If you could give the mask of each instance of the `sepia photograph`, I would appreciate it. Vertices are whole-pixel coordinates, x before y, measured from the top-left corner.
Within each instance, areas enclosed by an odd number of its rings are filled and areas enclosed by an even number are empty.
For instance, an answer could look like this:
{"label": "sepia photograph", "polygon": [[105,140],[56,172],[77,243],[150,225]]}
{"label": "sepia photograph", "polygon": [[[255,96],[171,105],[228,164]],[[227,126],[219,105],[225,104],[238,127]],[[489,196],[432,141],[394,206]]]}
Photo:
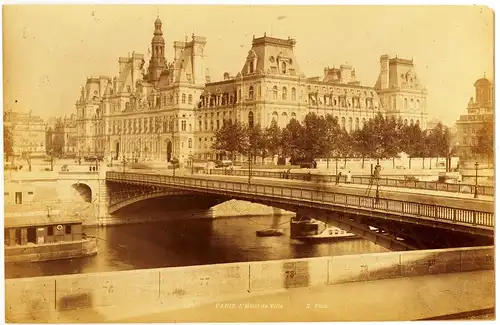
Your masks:
{"label": "sepia photograph", "polygon": [[239,3],[209,4],[2,4],[4,207],[5,323],[125,323],[453,321],[495,320],[495,228],[494,10],[484,5],[375,5]]}

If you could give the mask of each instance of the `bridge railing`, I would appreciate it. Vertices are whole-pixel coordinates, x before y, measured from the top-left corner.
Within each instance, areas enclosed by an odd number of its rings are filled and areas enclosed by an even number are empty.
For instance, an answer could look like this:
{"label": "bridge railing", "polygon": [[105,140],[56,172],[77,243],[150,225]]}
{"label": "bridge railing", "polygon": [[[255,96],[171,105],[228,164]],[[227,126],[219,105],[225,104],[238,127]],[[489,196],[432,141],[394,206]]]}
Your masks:
{"label": "bridge railing", "polygon": [[[379,186],[420,189],[441,191],[461,193],[474,194],[475,189],[475,185],[467,184],[459,184],[424,181],[410,180],[391,178],[380,178],[379,182]],[[302,174],[296,173],[285,174],[285,172],[267,171],[252,171],[252,176],[256,177],[275,178],[297,180],[317,182],[337,182],[337,175],[332,175]],[[210,169],[210,174],[217,175],[248,176],[249,170],[236,170],[214,169]],[[478,195],[494,196],[494,187],[490,186],[482,186],[478,185]],[[366,176],[352,176],[352,183],[366,185],[370,184],[371,178]],[[339,183],[345,183],[347,177],[343,175],[339,177]]]}
{"label": "bridge railing", "polygon": [[107,172],[107,181],[121,181],[141,184],[162,185],[173,185],[179,188],[194,190],[202,190],[206,193],[223,194],[228,194],[234,197],[247,198],[262,198],[282,203],[291,203],[301,206],[325,208],[329,209],[336,207],[354,208],[368,212],[381,212],[385,214],[394,214],[404,218],[419,218],[478,226],[482,226],[492,230],[494,226],[494,213],[436,205],[381,198],[377,199],[371,196],[348,194],[333,192],[326,190],[315,190],[286,186],[251,184],[238,182],[191,178],[187,177],[176,177],[164,175],[129,173]]}

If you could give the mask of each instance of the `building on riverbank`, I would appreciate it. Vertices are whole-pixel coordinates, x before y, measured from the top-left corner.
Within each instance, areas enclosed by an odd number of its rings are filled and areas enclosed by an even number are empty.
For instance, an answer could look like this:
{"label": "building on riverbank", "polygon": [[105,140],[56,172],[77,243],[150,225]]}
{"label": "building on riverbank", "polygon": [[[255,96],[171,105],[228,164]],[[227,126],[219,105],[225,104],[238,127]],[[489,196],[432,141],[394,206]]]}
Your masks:
{"label": "building on riverbank", "polygon": [[[459,154],[466,159],[473,155],[473,147],[478,144],[478,137],[483,128],[488,126],[488,124],[494,125],[494,83],[490,80],[484,77],[479,79],[474,83],[475,91],[475,98],[471,96],[467,108],[467,114],[463,115],[456,121],[457,133],[457,149]],[[493,127],[491,127],[491,131],[493,132]]]}
{"label": "building on riverbank", "polygon": [[18,159],[22,157],[23,155],[28,154],[33,158],[38,157],[44,157],[46,152],[46,124],[41,117],[32,115],[31,110],[27,111],[15,111],[7,108],[4,113],[4,126],[10,128],[12,133],[12,139],[13,143],[12,147],[14,156]]}
{"label": "building on riverbank", "polygon": [[182,162],[193,158],[203,160],[220,158],[212,148],[214,132],[221,128],[224,120],[237,120],[247,124],[259,124],[265,128],[275,119],[282,128],[292,119],[301,119],[311,111],[321,115],[332,114],[348,132],[359,129],[379,112],[399,118],[409,124],[416,123],[425,129],[427,122],[426,95],[427,91],[418,78],[413,60],[384,55],[380,56],[380,75],[374,87],[363,85],[357,80],[355,69],[347,63],[336,67],[326,67],[322,77],[308,77],[303,74],[294,53],[296,39],[283,39],[267,36],[253,37],[247,57],[242,59],[242,69],[235,75],[225,72],[220,81],[212,81],[204,53],[206,38],[192,34],[191,40],[174,41],[174,58],[169,62],[165,57],[165,46],[161,19],[155,21],[149,63],[146,71],[144,55],[136,53],[119,59],[119,72],[117,77],[88,78],[76,103],[77,117],[77,152],[80,156],[109,155],[117,159],[124,157],[130,158],[166,160],[176,157]]}
{"label": "building on riverbank", "polygon": [[51,153],[60,158],[67,157],[72,157],[76,156],[77,133],[76,130],[76,115],[72,113],[70,117],[58,118],[52,125],[47,127],[47,141],[46,139],[47,147],[47,152]]}

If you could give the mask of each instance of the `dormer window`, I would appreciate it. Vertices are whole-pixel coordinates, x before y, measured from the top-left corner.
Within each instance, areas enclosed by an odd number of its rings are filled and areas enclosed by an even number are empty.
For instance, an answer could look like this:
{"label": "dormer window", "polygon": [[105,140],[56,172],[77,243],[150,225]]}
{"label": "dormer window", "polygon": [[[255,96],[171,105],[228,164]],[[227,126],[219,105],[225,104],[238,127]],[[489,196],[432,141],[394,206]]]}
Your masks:
{"label": "dormer window", "polygon": [[287,70],[287,66],[285,62],[282,62],[281,66],[281,70],[282,74],[286,74]]}
{"label": "dormer window", "polygon": [[249,73],[254,73],[254,64],[251,60],[249,63]]}

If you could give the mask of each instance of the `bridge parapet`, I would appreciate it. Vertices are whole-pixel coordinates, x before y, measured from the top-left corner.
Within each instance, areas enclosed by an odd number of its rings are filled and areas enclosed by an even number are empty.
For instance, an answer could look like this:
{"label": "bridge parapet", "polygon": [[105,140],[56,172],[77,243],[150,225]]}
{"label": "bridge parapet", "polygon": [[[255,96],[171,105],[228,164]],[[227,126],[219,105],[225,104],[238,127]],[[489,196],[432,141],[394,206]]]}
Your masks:
{"label": "bridge parapet", "polygon": [[370,196],[339,193],[339,192],[317,189],[307,189],[296,187],[279,185],[246,184],[248,183],[220,180],[203,179],[192,177],[174,177],[165,175],[107,172],[106,177],[108,181],[145,185],[174,187],[183,190],[229,196],[235,198],[277,206],[286,206],[288,210],[295,211],[301,207],[316,208],[321,210],[340,211],[349,213],[418,224],[425,224],[435,227],[451,228],[457,231],[461,231],[493,237],[494,229],[494,211],[486,211],[458,208],[447,206],[421,203],[385,198],[375,198]]}
{"label": "bridge parapet", "polygon": [[[406,188],[432,190],[456,193],[461,193],[474,194],[475,186],[470,184],[452,183],[447,183],[391,178],[379,178],[379,186]],[[337,175],[331,175],[311,174],[293,173],[287,174],[281,171],[252,171],[251,174],[254,177],[277,178],[317,182],[325,182],[332,183],[337,182]],[[217,175],[248,176],[249,170],[237,170],[215,169],[210,169],[210,174]],[[372,180],[369,176],[352,176],[351,183],[356,184],[369,185]],[[493,196],[495,191],[493,186],[484,186],[478,185],[478,195]],[[346,179],[346,175],[342,175],[338,178],[338,182],[345,183]]]}

